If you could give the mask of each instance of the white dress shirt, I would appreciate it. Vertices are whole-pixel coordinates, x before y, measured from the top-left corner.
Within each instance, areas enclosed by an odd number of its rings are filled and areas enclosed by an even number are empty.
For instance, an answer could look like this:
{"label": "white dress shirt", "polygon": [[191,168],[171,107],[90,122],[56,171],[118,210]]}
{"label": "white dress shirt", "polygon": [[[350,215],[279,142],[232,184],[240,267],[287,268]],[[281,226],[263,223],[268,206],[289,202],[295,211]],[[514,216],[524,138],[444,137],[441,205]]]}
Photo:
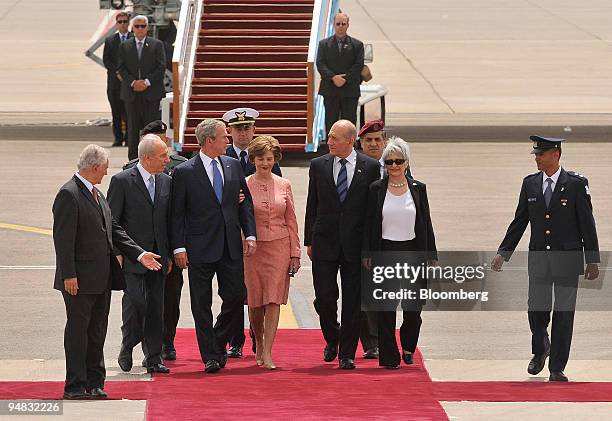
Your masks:
{"label": "white dress shirt", "polygon": [[415,231],[416,207],[409,189],[407,192],[400,196],[396,196],[387,191],[383,205],[382,214],[382,238],[386,240],[397,241],[406,241],[413,240],[416,236]]}
{"label": "white dress shirt", "polygon": [[[238,147],[234,144],[232,144],[232,146],[234,150],[235,151],[238,158],[240,161],[240,154],[243,150]],[[248,161],[248,150],[245,149],[244,152],[246,152],[245,159],[247,163]]]}
{"label": "white dress shirt", "polygon": [[[346,164],[347,178],[347,186],[350,187],[354,173],[356,165],[357,152],[353,149],[350,155],[344,159],[348,160]],[[333,175],[334,182],[337,186],[337,181],[339,172],[342,166],[340,162],[341,158],[336,156],[335,158],[334,156]]]}
{"label": "white dress shirt", "polygon": [[558,179],[560,175],[561,167],[559,167],[559,168],[554,174],[549,177],[544,171],[542,171],[543,177],[542,181],[543,183],[542,188],[542,192],[544,193],[547,187],[548,183],[546,182],[547,178],[551,178],[552,179],[551,188],[553,192],[557,183]]}

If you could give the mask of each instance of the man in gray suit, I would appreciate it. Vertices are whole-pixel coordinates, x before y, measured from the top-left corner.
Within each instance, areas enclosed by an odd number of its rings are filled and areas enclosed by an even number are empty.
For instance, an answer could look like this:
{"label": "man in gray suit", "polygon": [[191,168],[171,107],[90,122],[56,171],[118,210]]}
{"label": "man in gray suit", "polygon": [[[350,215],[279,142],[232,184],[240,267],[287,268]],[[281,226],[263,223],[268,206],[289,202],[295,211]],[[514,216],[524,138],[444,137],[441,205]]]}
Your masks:
{"label": "man in gray suit", "polygon": [[53,237],[56,256],[56,267],[54,288],[61,291],[65,303],[67,319],[64,335],[64,345],[66,360],[66,378],[64,392],[64,399],[104,399],[108,396],[104,391],[105,371],[103,350],[107,329],[111,290],[125,289],[125,281],[118,262],[113,253],[114,246],[131,259],[150,270],[157,271],[162,267],[156,260],[160,255],[146,252],[133,241],[112,217],[110,208],[104,197],[95,187],[108,172],[108,152],[100,146],[88,145],[81,153],[78,163],[78,171],[59,191],[53,203]]}
{"label": "man in gray suit", "polygon": [[128,159],[131,160],[137,157],[137,148],[139,140],[139,131],[149,122],[161,119],[160,108],[160,101],[165,96],[164,79],[166,58],[162,42],[147,36],[148,20],[146,16],[139,15],[132,18],[132,25],[134,36],[121,44],[119,50],[119,72],[122,78],[121,97],[125,104],[128,122]]}
{"label": "man in gray suit", "polygon": [[[145,364],[148,372],[168,373],[169,369],[164,366],[161,358],[164,275],[171,267],[168,239],[169,205],[172,183],[171,177],[163,173],[169,159],[165,142],[159,137],[153,134],[144,135],[138,147],[139,163],[135,166],[119,173],[112,177],[108,193],[108,199],[114,218],[139,245],[153,250],[162,256],[162,272],[148,271],[129,258],[121,258],[126,282],[122,304],[123,309],[122,344],[118,360],[120,366],[123,371],[130,371],[133,365],[132,356],[132,348],[142,341],[145,354]],[[120,250],[116,250],[117,256],[121,254]]]}

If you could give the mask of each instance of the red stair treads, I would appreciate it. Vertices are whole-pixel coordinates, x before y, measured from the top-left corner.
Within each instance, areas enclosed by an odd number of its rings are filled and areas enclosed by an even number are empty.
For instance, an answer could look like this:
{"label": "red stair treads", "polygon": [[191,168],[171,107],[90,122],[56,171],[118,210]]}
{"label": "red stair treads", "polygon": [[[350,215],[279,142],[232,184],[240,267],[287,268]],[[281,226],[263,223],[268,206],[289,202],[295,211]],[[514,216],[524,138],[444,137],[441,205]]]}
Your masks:
{"label": "red stair treads", "polygon": [[212,46],[200,46],[197,48],[197,52],[209,53],[235,53],[239,52],[262,53],[280,53],[284,52],[293,53],[308,53],[308,46],[243,46],[245,45],[239,46],[234,45],[228,46],[221,45],[221,46],[216,45]]}
{"label": "red stair treads", "polygon": [[231,85],[206,85],[192,86],[192,93],[200,95],[201,94],[256,94],[260,95],[273,94],[307,94],[307,85],[243,85],[233,84]]}
{"label": "red stair treads", "polygon": [[210,35],[200,36],[200,46],[232,46],[236,45],[243,46],[252,46],[257,45],[269,47],[274,46],[308,46],[309,41],[309,37],[305,36],[267,36],[256,34],[249,36],[238,36],[218,35],[212,36]]}
{"label": "red stair treads", "polygon": [[206,13],[206,9],[202,15],[202,19],[204,22],[210,20],[230,20],[228,21],[237,20],[241,21],[260,20],[270,20],[274,21],[281,20],[301,20],[311,22],[312,18],[312,13],[238,13]]}
{"label": "red stair treads", "polygon": [[244,4],[234,3],[230,4],[226,3],[218,3],[217,1],[205,4],[205,11],[208,13],[231,13],[244,12],[245,14],[264,13],[312,13],[313,9],[313,4],[284,4],[280,3],[270,4]]}
{"label": "red stair treads", "polygon": [[301,36],[310,37],[310,30],[274,29],[261,29],[256,31],[240,29],[210,29],[202,28],[200,31],[200,36],[251,36],[255,35],[260,36]]}
{"label": "red stair treads", "polygon": [[303,29],[310,30],[311,26],[311,19],[294,21],[295,20],[241,20],[243,19],[231,20],[218,19],[207,19],[202,22],[202,28],[209,29],[278,29]]}
{"label": "red stair treads", "polygon": [[[307,123],[307,118],[305,114],[300,118],[295,117],[291,118],[272,118],[258,117],[256,124],[256,135],[260,134],[260,127],[275,127],[279,128],[284,127],[306,127]],[[194,127],[206,118],[213,118],[217,119],[224,114],[221,112],[211,112],[211,114],[204,117],[197,117],[193,116],[189,112],[187,120],[188,120],[187,127]]]}
{"label": "red stair treads", "polygon": [[190,110],[199,111],[213,111],[224,110],[221,115],[228,110],[239,107],[249,106],[259,111],[272,111],[287,110],[300,111],[306,109],[306,101],[277,101],[263,100],[259,101],[238,99],[222,101],[200,101],[191,99],[190,102]]}
{"label": "red stair treads", "polygon": [[200,62],[211,61],[242,62],[276,61],[278,62],[295,61],[306,61],[307,57],[307,52],[224,52],[198,52],[196,55],[196,60]]}

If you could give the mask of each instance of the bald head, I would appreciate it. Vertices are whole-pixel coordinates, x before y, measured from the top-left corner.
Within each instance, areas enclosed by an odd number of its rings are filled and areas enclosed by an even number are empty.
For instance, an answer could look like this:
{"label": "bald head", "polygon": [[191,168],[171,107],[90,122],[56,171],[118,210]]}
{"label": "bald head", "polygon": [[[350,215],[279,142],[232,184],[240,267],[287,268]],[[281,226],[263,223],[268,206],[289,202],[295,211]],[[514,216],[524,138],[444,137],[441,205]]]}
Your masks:
{"label": "bald head", "polygon": [[347,120],[340,120],[333,124],[328,135],[328,139],[327,143],[329,148],[330,154],[341,158],[345,158],[351,154],[357,134],[356,126],[351,122]]}
{"label": "bald head", "polygon": [[340,12],[335,15],[334,20],[334,27],[336,36],[342,38],[346,35],[349,25],[349,17],[346,13]]}
{"label": "bald head", "polygon": [[154,134],[148,134],[143,136],[138,146],[138,155],[140,164],[151,174],[157,174],[163,171],[169,160],[168,156],[166,143],[158,136]]}

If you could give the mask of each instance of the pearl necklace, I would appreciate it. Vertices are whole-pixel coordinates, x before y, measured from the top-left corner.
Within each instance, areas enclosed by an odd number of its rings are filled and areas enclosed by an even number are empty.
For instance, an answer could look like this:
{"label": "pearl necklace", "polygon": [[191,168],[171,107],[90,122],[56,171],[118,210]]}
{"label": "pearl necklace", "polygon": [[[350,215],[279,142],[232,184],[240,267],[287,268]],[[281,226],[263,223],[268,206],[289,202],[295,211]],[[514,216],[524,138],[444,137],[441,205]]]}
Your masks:
{"label": "pearl necklace", "polygon": [[396,184],[394,183],[388,182],[389,186],[394,187],[402,187],[406,185],[406,182]]}

